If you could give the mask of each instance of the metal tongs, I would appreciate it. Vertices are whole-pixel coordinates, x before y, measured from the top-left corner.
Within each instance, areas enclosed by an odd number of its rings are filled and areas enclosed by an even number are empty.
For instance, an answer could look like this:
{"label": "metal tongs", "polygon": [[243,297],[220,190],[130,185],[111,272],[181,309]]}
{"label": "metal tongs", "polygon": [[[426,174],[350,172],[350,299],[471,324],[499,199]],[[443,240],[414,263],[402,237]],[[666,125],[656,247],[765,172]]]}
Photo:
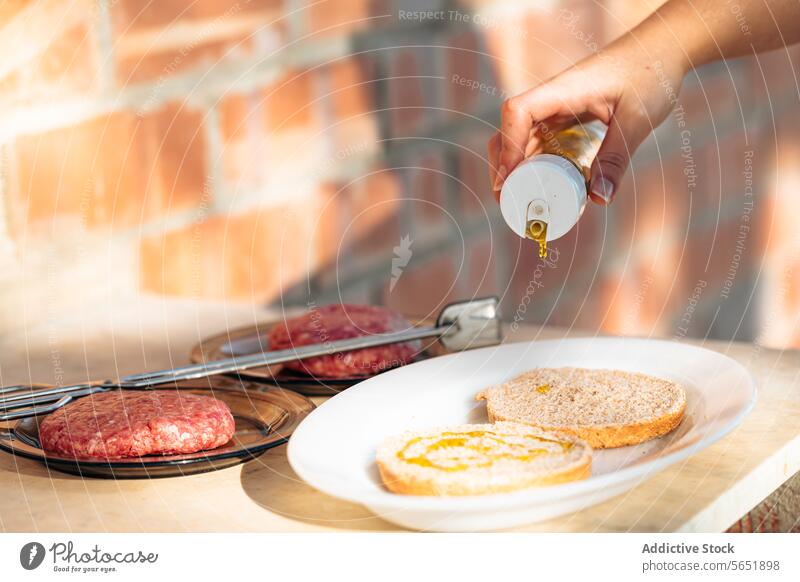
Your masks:
{"label": "metal tongs", "polygon": [[115,380],[45,388],[22,385],[0,387],[0,422],[52,413],[76,398],[115,389],[149,389],[163,384],[200,378],[340,352],[435,337],[449,350],[456,351],[497,344],[502,339],[500,320],[497,309],[498,300],[495,296],[450,304],[443,309],[434,326],[414,328],[402,331],[332,341],[283,350],[267,351],[170,369],[124,376]]}

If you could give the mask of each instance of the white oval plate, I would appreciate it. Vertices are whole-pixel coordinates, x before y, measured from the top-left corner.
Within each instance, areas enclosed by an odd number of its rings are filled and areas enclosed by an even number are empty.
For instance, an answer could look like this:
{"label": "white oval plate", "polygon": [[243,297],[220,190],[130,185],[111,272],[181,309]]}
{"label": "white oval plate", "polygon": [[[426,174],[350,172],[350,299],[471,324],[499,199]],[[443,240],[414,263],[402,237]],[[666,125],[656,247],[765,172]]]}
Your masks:
{"label": "white oval plate", "polygon": [[[756,383],[743,366],[722,354],[698,347],[668,341],[619,338],[589,338],[506,344],[438,357],[389,371],[360,383],[333,397],[310,414],[295,431],[287,448],[290,465],[303,480],[327,494],[362,504],[384,519],[412,529],[444,531],[478,531],[500,529],[540,521],[588,507],[630,489],[650,475],[711,445],[738,426],[756,402]],[[382,487],[374,457],[378,444],[387,437],[409,430],[454,424],[487,422],[485,406],[473,398],[482,388],[505,381],[531,368],[563,366],[619,369],[650,374],[680,383],[687,392],[686,416],[679,427],[667,436],[637,446],[595,451],[591,478],[581,481],[505,494],[463,497],[408,496],[390,493]]]}

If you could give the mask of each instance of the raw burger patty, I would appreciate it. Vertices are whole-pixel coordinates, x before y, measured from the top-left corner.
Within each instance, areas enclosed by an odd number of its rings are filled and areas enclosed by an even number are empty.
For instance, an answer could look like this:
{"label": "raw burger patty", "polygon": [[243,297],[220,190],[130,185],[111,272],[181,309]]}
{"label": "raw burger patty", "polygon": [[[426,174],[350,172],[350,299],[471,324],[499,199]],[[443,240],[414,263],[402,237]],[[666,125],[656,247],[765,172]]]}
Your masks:
{"label": "raw burger patty", "polygon": [[43,450],[69,457],[109,459],[164,454],[186,454],[217,447],[228,442],[234,434],[234,420],[227,404],[211,397],[165,390],[134,391],[114,390],[85,397],[67,405],[46,417],[40,424],[39,435]]}
{"label": "raw burger patty", "polygon": [[[397,313],[382,307],[362,305],[332,304],[314,309],[305,314],[277,324],[270,332],[268,338],[270,349],[278,350],[331,341],[407,329],[411,327],[411,323]],[[409,363],[419,350],[420,342],[413,341],[322,356],[286,363],[286,368],[316,376],[336,378],[371,375],[386,369]]]}

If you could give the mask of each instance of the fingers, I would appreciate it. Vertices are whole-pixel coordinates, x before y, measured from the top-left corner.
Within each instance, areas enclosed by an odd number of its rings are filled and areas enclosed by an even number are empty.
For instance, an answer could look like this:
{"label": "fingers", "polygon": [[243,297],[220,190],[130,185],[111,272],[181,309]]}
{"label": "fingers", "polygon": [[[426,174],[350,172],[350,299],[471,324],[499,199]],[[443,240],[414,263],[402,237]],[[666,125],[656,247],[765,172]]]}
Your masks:
{"label": "fingers", "polygon": [[[487,144],[488,152],[489,175],[490,184],[494,185],[496,181],[501,147],[501,137],[499,133],[495,133],[490,139]],[[499,202],[499,190],[494,190],[495,197]]]}
{"label": "fingers", "polygon": [[559,112],[562,104],[555,96],[551,88],[547,85],[543,85],[504,102],[501,111],[501,145],[496,175],[493,184],[493,190],[499,191],[505,178],[525,158],[525,152],[529,139],[530,132],[535,122],[543,120]]}
{"label": "fingers", "polygon": [[499,191],[508,174],[523,158],[532,123],[532,118],[530,113],[519,98],[513,98],[504,102],[501,111],[501,148],[497,173],[493,186],[495,191]]}
{"label": "fingers", "polygon": [[652,129],[652,125],[645,115],[635,110],[629,110],[623,107],[619,107],[612,117],[606,136],[592,165],[590,177],[589,192],[590,198],[595,202],[602,205],[610,204],[613,200],[630,162],[631,156]]}

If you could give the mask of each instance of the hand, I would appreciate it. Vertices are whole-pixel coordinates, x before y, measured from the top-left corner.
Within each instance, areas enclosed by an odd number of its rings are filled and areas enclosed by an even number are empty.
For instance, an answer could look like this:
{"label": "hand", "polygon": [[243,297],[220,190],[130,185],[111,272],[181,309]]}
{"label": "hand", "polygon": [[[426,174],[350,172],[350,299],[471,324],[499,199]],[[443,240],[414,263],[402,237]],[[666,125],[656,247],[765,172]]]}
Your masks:
{"label": "hand", "polygon": [[[488,144],[491,182],[498,200],[503,181],[521,161],[541,147],[540,132],[536,130],[543,125],[549,127],[570,125],[577,120],[599,119],[610,127],[591,168],[589,196],[597,204],[609,204],[613,199],[636,148],[667,116],[675,104],[682,80],[688,68],[680,59],[674,58],[671,62],[647,55],[635,39],[629,36],[622,38],[603,51],[586,59],[542,84],[508,100],[502,106],[501,130],[491,138]],[[670,51],[659,51],[662,56]]]}

